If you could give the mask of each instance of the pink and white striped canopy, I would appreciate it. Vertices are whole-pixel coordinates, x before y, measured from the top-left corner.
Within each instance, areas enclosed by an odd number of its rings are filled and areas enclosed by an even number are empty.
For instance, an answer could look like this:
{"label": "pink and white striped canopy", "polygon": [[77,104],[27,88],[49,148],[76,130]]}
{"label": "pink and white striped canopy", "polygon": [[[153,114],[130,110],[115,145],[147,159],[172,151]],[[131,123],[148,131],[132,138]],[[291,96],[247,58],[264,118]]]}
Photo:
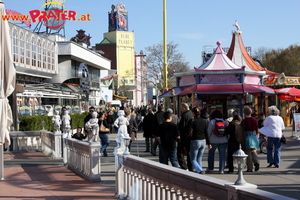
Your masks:
{"label": "pink and white striped canopy", "polygon": [[201,66],[199,68],[196,68],[196,72],[197,70],[228,70],[237,69],[241,69],[241,67],[237,65],[229,59],[221,47],[220,48],[221,42],[218,41],[217,44],[218,46],[209,60]]}

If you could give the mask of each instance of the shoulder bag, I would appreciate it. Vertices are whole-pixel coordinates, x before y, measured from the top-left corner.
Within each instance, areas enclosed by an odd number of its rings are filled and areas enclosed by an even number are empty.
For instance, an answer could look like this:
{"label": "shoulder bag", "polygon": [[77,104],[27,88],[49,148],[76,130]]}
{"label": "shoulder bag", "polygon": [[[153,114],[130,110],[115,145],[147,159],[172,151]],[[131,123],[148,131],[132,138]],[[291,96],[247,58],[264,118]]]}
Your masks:
{"label": "shoulder bag", "polygon": [[100,132],[109,132],[110,130],[111,129],[107,128],[103,125],[103,121],[102,120],[100,127]]}

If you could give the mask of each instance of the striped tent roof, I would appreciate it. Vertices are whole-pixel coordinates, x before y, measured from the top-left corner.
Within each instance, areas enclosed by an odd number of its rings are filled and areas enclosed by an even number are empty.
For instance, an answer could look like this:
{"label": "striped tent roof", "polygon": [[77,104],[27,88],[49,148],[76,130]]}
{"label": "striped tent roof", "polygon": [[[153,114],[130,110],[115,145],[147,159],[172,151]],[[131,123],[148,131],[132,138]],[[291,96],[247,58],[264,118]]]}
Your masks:
{"label": "striped tent roof", "polygon": [[198,68],[195,68],[196,72],[198,70],[228,70],[241,69],[241,67],[236,64],[229,59],[221,47],[220,48],[221,42],[218,41],[217,44],[218,46],[209,60]]}

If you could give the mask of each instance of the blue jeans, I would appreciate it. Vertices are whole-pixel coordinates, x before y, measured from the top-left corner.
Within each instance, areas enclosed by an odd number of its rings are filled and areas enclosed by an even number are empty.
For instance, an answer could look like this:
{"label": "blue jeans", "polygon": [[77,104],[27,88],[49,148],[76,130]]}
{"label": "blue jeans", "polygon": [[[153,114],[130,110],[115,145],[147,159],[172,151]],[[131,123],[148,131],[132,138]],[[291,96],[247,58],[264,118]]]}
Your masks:
{"label": "blue jeans", "polygon": [[108,145],[109,147],[109,138],[107,134],[99,134],[100,140],[101,138],[101,143],[102,147],[100,148],[100,152],[104,154],[102,155],[105,157],[107,157],[107,153],[106,149]]}
{"label": "blue jeans", "polygon": [[202,140],[191,140],[190,147],[190,151],[191,161],[197,173],[199,173],[203,171],[202,166],[202,158],[205,148],[206,144],[206,140],[204,139]]}
{"label": "blue jeans", "polygon": [[224,171],[225,167],[226,151],[227,147],[227,143],[215,143],[210,145],[212,145],[212,147],[209,151],[208,156],[208,168],[209,170],[213,170],[214,168],[214,157],[216,148],[218,148],[219,156],[219,170],[220,172]]}
{"label": "blue jeans", "polygon": [[[270,163],[274,163],[276,165],[280,165],[281,146],[280,138],[278,138],[268,137],[267,140],[268,143],[267,148],[267,162]],[[274,151],[274,156],[273,153],[273,144],[275,148]]]}
{"label": "blue jeans", "polygon": [[169,149],[165,148],[160,145],[159,147],[160,149],[159,154],[160,152],[160,160],[159,158],[160,162],[160,163],[168,165],[168,161],[170,158],[170,161],[173,167],[178,167],[177,153],[177,149],[176,148],[174,149]]}

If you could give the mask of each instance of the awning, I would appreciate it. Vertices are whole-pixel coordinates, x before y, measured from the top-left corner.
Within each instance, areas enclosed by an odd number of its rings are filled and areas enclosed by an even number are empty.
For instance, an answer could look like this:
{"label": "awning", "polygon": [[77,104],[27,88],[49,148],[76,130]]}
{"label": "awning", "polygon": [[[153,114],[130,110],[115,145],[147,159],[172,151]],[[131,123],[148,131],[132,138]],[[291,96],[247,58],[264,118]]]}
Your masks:
{"label": "awning", "polygon": [[[172,97],[176,96],[181,92],[190,87],[192,86],[183,86],[181,87],[175,87],[171,89],[170,89],[164,93],[158,96],[161,97]],[[190,94],[189,92],[188,94]]]}
{"label": "awning", "polygon": [[68,84],[63,84],[65,85],[74,92],[76,93],[80,93],[80,91],[81,91],[79,86],[72,85]]}
{"label": "awning", "polygon": [[218,85],[204,85],[199,84],[191,86],[183,90],[177,94],[177,95],[181,96],[193,93],[202,94],[241,94],[248,93],[254,95],[259,95],[262,93],[275,94],[274,90],[273,89],[266,86],[258,85],[252,85],[244,83],[242,84],[238,84]]}

